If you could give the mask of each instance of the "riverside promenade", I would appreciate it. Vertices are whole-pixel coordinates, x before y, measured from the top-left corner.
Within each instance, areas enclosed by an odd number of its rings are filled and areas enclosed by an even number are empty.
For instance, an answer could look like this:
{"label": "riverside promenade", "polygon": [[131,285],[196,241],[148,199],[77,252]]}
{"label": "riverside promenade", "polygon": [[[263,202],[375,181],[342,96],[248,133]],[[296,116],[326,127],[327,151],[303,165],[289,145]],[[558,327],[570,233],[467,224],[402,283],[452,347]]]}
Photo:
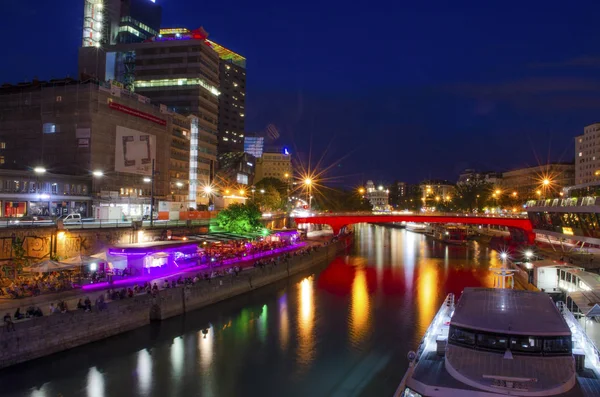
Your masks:
{"label": "riverside promenade", "polygon": [[[243,294],[278,281],[318,265],[326,265],[338,255],[350,247],[353,241],[353,235],[345,235],[326,242],[310,242],[310,249],[302,248],[302,255],[292,255],[289,259],[278,264],[255,268],[247,267],[237,275],[233,274],[209,280],[201,280],[194,284],[139,294],[129,298],[106,302],[102,307],[93,306],[92,311],[74,310],[15,322],[14,330],[9,330],[7,326],[0,327],[0,368],[6,367],[116,335],[148,324],[152,321],[158,321],[189,312],[229,298]],[[94,301],[93,294],[89,293],[90,300]],[[192,272],[186,277],[194,277]],[[102,290],[95,292],[101,295]]]}

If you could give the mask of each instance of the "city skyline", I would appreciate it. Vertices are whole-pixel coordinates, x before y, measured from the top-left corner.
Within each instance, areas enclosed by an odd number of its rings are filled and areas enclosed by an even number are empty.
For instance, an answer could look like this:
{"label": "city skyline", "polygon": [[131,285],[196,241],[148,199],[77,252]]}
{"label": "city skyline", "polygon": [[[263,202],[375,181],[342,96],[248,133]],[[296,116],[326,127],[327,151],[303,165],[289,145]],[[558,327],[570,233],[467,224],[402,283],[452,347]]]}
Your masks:
{"label": "city skyline", "polygon": [[[351,152],[336,169],[351,184],[369,178],[415,182],[429,178],[454,179],[465,168],[502,171],[554,161],[573,161],[574,139],[584,127],[598,120],[595,108],[600,99],[597,93],[600,80],[596,79],[600,58],[596,56],[592,14],[600,7],[590,2],[576,10],[565,10],[556,2],[543,2],[544,8],[494,10],[492,6],[480,5],[459,11],[442,5],[431,7],[393,5],[383,11],[370,10],[365,19],[363,10],[345,8],[344,17],[334,14],[336,3],[321,5],[319,15],[310,12],[311,4],[305,2],[300,10],[280,6],[263,15],[256,11],[269,5],[238,5],[240,13],[230,14],[231,5],[212,4],[207,8],[185,0],[156,2],[163,7],[163,26],[205,27],[213,39],[248,58],[247,132],[261,130],[272,122],[298,152],[320,152],[332,141],[330,156],[334,161]],[[6,30],[17,31],[17,23],[26,17],[35,28],[23,32],[22,39],[7,43],[8,62],[3,65],[2,82],[16,83],[37,78],[46,79],[77,75],[77,50],[80,44],[82,5],[79,1],[74,6],[14,1],[8,4]],[[43,42],[43,47],[33,53],[22,41]],[[56,33],[45,41],[40,32],[51,29]],[[60,17],[64,24],[51,23]]]}

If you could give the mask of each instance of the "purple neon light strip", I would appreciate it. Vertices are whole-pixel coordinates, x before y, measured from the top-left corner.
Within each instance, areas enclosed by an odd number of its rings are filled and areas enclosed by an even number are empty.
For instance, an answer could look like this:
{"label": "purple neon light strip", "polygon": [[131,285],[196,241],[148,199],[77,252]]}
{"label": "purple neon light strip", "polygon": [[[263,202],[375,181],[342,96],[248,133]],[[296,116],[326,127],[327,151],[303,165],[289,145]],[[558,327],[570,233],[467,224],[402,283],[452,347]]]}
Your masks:
{"label": "purple neon light strip", "polygon": [[[117,280],[110,284],[106,282],[85,285],[81,288],[85,291],[91,291],[121,286],[133,285],[137,283],[143,283],[149,281],[157,280],[173,276],[182,273],[192,272],[197,270],[206,269],[209,265],[202,265],[181,269],[172,269],[172,273],[156,274],[150,274],[146,276],[140,276]],[[298,249],[304,247],[307,243],[302,242],[284,248],[280,248],[251,255],[241,258],[233,258],[223,261],[222,266],[219,262],[215,262],[219,267],[229,265],[236,263],[242,263],[273,255]]]}

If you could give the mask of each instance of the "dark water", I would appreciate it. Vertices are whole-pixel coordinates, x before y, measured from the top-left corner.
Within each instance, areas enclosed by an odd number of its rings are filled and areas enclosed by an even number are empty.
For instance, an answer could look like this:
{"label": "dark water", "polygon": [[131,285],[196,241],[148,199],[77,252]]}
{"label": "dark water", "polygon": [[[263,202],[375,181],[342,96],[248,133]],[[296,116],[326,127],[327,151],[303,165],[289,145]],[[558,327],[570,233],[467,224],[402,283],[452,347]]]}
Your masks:
{"label": "dark water", "polygon": [[73,396],[101,397],[108,396],[392,396],[407,366],[406,353],[415,347],[448,292],[459,293],[465,286],[492,285],[492,278],[487,269],[498,260],[496,253],[474,242],[467,247],[447,246],[422,235],[384,227],[364,225],[357,228],[356,245],[350,256],[337,258],[328,266],[200,311],[103,341],[5,370],[0,372],[0,396],[64,397]]}

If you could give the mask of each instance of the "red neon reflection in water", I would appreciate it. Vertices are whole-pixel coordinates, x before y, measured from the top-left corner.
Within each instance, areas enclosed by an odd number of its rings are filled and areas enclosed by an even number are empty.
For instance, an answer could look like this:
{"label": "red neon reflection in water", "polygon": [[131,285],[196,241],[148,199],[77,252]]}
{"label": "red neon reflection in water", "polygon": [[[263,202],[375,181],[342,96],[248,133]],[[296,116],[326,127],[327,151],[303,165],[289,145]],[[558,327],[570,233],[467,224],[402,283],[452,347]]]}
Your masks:
{"label": "red neon reflection in water", "polygon": [[[336,258],[319,276],[317,284],[318,288],[340,296],[349,296],[358,303],[364,302],[378,290],[386,296],[406,296],[409,300],[414,297],[417,313],[417,323],[422,333],[427,328],[439,308],[442,299],[449,293],[454,293],[458,298],[465,287],[493,287],[493,276],[485,266],[474,267],[465,262],[461,265],[460,260],[453,259],[453,265],[444,265],[444,261],[438,258],[423,258],[416,264],[412,273],[412,279],[407,279],[401,267],[386,264],[378,269],[374,267],[364,267],[364,259],[348,257],[344,258]],[[357,310],[363,310],[358,304],[353,307],[352,315],[354,320],[361,319]],[[360,324],[361,332],[366,328],[362,320],[352,324]],[[368,292],[367,296],[359,295],[360,300],[356,300],[357,292]],[[360,286],[360,291],[356,290]]]}

